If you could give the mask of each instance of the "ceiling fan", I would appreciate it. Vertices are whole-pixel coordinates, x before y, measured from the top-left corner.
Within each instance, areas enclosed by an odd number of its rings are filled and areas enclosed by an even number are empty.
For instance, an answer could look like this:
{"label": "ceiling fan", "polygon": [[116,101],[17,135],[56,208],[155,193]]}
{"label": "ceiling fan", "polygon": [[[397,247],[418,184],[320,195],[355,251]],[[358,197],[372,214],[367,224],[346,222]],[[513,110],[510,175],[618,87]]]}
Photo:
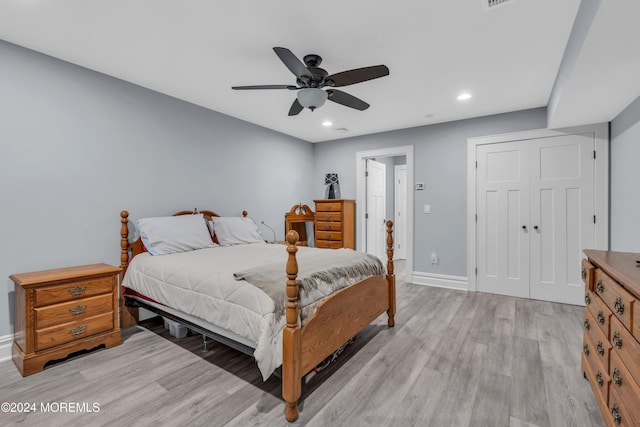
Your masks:
{"label": "ceiling fan", "polygon": [[[323,105],[327,99],[336,103],[362,111],[368,108],[369,104],[354,96],[342,91],[332,88],[346,86],[389,75],[389,69],[384,65],[379,65],[349,70],[330,75],[323,69],[318,67],[322,61],[321,56],[314,54],[305,55],[302,63],[289,49],[282,47],[274,47],[273,49],[283,63],[296,77],[297,86],[293,85],[267,85],[235,86],[231,89],[240,90],[269,89],[279,89],[298,90],[297,97],[291,106],[288,115],[293,116],[298,114],[305,108],[313,110]],[[333,89],[323,90],[325,86]]]}

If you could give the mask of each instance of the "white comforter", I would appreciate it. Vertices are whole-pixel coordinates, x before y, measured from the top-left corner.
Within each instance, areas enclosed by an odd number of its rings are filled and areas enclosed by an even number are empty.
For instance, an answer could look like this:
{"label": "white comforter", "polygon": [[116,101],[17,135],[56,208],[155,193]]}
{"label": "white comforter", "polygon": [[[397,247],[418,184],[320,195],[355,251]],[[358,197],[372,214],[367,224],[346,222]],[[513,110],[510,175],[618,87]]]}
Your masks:
{"label": "white comforter", "polygon": [[[282,362],[282,330],[286,323],[284,316],[276,316],[274,302],[267,294],[255,286],[243,280],[235,280],[233,273],[261,265],[280,262],[284,271],[288,254],[285,245],[256,243],[250,244],[211,248],[167,255],[153,256],[144,252],[133,259],[128,268],[122,285],[149,297],[158,302],[233,332],[255,344],[254,356],[265,381]],[[300,247],[297,256],[298,260],[313,256],[313,252],[326,250]]]}

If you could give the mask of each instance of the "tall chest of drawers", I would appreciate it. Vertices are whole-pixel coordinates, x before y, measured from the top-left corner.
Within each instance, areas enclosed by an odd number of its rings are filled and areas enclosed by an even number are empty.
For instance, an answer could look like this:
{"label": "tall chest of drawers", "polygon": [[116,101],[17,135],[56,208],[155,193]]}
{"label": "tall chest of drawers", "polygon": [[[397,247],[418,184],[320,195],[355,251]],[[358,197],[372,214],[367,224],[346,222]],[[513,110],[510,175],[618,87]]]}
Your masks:
{"label": "tall chest of drawers", "polygon": [[322,248],[348,248],[355,249],[355,201],[346,199],[325,199],[321,200],[314,200],[315,204],[315,227],[314,231],[315,243],[315,247]]}
{"label": "tall chest of drawers", "polygon": [[640,426],[640,265],[635,261],[640,259],[640,254],[605,251],[585,250],[588,259],[582,260],[582,277],[585,284],[585,307],[582,369],[592,388],[605,422],[609,426]]}
{"label": "tall chest of drawers", "polygon": [[15,318],[14,326],[13,360],[23,376],[31,375],[42,370],[47,362],[65,357],[74,352],[90,349],[102,345],[108,348],[120,344],[120,331],[118,321],[118,275],[122,269],[106,264],[94,264],[90,265],[18,274],[10,276],[15,284],[14,297]]}

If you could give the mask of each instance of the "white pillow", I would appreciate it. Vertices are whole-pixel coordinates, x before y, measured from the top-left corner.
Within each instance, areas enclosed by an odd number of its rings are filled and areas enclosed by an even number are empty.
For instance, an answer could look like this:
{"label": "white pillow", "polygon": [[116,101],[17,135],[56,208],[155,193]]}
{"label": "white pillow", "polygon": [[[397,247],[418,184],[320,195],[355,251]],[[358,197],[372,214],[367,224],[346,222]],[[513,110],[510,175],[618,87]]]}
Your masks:
{"label": "white pillow", "polygon": [[202,214],[184,215],[166,217],[161,217],[145,218],[139,219],[136,223],[140,232],[141,238],[148,252],[154,255],[160,255],[186,251],[217,246],[212,240],[206,223]]}
{"label": "white pillow", "polygon": [[213,226],[216,237],[220,245],[225,246],[250,243],[265,243],[265,242],[253,220],[243,217],[213,217]]}

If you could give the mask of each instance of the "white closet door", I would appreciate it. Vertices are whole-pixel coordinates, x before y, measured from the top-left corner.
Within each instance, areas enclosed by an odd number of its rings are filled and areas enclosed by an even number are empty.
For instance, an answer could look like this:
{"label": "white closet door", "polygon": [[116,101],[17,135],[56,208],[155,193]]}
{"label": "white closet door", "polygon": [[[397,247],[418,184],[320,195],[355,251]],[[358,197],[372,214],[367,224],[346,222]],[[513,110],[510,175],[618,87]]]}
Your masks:
{"label": "white closet door", "polygon": [[477,165],[476,193],[477,201],[477,291],[529,298],[529,239],[530,235],[529,224],[530,199],[529,188],[529,141],[516,141],[507,143],[479,145],[476,152]]}
{"label": "white closet door", "polygon": [[582,304],[584,296],[580,275],[582,249],[593,247],[595,239],[594,210],[594,183],[593,134],[585,135],[568,135],[531,140],[531,151],[531,298],[573,304]]}

